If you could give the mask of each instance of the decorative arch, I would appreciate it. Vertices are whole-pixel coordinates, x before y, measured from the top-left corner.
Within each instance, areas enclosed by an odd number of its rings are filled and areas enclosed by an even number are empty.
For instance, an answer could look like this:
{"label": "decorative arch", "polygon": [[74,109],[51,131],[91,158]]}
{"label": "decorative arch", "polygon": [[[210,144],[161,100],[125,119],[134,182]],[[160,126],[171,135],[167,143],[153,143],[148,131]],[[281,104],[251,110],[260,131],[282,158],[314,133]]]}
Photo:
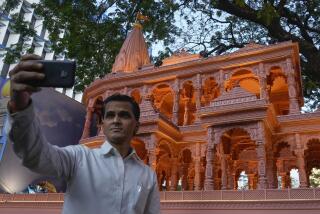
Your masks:
{"label": "decorative arch", "polygon": [[215,128],[214,131],[214,142],[215,144],[219,144],[221,142],[221,138],[224,133],[230,130],[235,129],[241,129],[245,132],[250,136],[251,140],[255,140],[253,141],[259,140],[258,137],[258,129],[259,129],[257,125],[253,123],[254,124],[238,125],[230,126],[219,128]]}
{"label": "decorative arch", "polygon": [[180,151],[179,156],[181,164],[182,163],[191,163],[193,160],[192,156],[192,152],[191,149],[187,148],[184,148],[184,149]]}
{"label": "decorative arch", "polygon": [[240,68],[233,71],[232,74],[229,79],[225,81],[225,90],[228,91],[238,85],[244,89],[248,91],[257,95],[257,97],[260,96],[260,85],[258,76],[253,72],[251,68]]}
{"label": "decorative arch", "polygon": [[157,162],[156,171],[160,190],[169,190],[169,184],[171,176],[172,159],[173,153],[172,149],[169,142],[164,139],[161,139],[158,143],[156,149],[156,158]]}
{"label": "decorative arch", "polygon": [[179,106],[178,126],[179,125],[188,125],[192,124],[195,120],[196,107],[195,94],[195,88],[193,83],[191,80],[187,80],[182,83],[182,87],[180,91]]}
{"label": "decorative arch", "polygon": [[267,82],[268,88],[269,98],[274,105],[276,111],[278,115],[287,115],[289,112],[289,91],[286,74],[281,66],[271,66],[269,69],[269,74],[267,77]]}
{"label": "decorative arch", "polygon": [[201,106],[208,106],[212,100],[213,100],[219,96],[220,96],[220,87],[219,85],[213,76],[210,76],[205,79],[204,80],[202,86],[201,102]]}
{"label": "decorative arch", "polygon": [[[232,127],[226,127],[217,132],[222,133],[215,136],[221,136],[216,139],[220,142],[214,147],[218,148],[216,149],[214,157],[218,157],[214,160],[217,164],[216,167],[221,169],[221,182],[214,185],[219,187],[217,188],[226,189],[237,189],[237,182],[239,178],[241,172],[244,171],[249,175],[250,173],[251,184],[252,188],[257,186],[257,181],[258,169],[257,171],[259,161],[257,153],[257,144],[252,138],[250,134],[251,132],[242,127],[238,126]],[[218,172],[216,168],[214,172]]]}
{"label": "decorative arch", "polygon": [[162,84],[158,84],[152,88],[152,92],[151,92],[153,100],[154,105],[158,110],[160,112],[167,117],[167,118],[172,119],[173,110],[174,94],[173,90],[172,89],[169,84],[164,83],[160,83]]}

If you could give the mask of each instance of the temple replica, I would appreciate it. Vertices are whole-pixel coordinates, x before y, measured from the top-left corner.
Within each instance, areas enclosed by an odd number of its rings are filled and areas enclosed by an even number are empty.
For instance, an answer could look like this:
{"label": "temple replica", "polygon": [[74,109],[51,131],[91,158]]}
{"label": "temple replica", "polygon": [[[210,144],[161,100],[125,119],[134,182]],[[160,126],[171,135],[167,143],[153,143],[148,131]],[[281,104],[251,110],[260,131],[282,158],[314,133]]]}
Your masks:
{"label": "temple replica", "polygon": [[[99,147],[104,141],[105,137],[102,130],[102,105],[105,98],[115,93],[126,94],[133,97],[141,106],[140,128],[132,143],[140,158],[156,171],[161,195],[163,213],[211,213],[215,208],[220,213],[232,209],[234,213],[261,213],[263,209],[269,209],[268,213],[275,209],[289,211],[284,213],[294,213],[303,210],[307,213],[320,213],[320,190],[309,187],[309,176],[313,168],[320,168],[320,112],[304,113],[299,112],[304,103],[303,99],[298,44],[289,41],[272,45],[249,44],[235,52],[219,56],[204,57],[181,50],[163,60],[158,67],[150,63],[148,50],[139,24],[136,24],[124,43],[116,59],[111,72],[101,79],[97,79],[84,91],[83,102],[87,110],[84,128],[80,143],[91,148]],[[298,189],[291,189],[290,172],[293,168],[298,171]],[[239,190],[239,179],[243,173],[247,176],[248,190]],[[56,201],[61,200],[62,196],[57,196]],[[261,211],[249,212],[256,209]]]}
{"label": "temple replica", "polygon": [[[298,44],[287,42],[266,46],[251,44],[233,53],[220,56],[204,58],[197,54],[190,54],[182,50],[163,60],[163,65],[156,67],[150,63],[146,43],[137,24],[124,43],[116,59],[111,73],[91,84],[84,92],[83,102],[87,107],[87,114],[81,143],[89,147],[98,147],[105,141],[101,126],[102,117],[101,112],[103,100],[111,94],[120,93],[130,95],[140,104],[141,112],[140,129],[132,144],[141,158],[156,171],[160,189],[175,191],[179,182],[182,190],[236,190],[240,174],[243,170],[248,176],[249,189],[261,189],[286,188],[290,187],[289,176],[291,168],[298,169],[300,187],[309,187],[308,177],[313,167],[320,167],[320,113],[300,114],[300,108],[303,103]],[[97,124],[96,132],[90,129],[92,123]],[[278,184],[278,176],[281,176],[281,184]]]}

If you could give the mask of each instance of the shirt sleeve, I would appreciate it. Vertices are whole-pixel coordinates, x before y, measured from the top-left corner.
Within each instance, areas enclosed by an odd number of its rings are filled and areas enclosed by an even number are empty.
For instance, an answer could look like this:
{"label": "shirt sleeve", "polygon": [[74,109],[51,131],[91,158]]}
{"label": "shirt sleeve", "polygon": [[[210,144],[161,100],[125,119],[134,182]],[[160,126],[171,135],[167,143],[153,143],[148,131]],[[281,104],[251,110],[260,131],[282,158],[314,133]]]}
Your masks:
{"label": "shirt sleeve", "polygon": [[46,175],[61,177],[65,177],[68,181],[74,173],[77,160],[77,155],[80,151],[80,146],[69,146],[62,148],[54,146],[47,142],[40,129],[39,124],[34,112],[33,104],[31,103],[25,110],[11,114],[9,117],[7,127],[8,138],[13,144],[14,151],[18,157],[22,159],[23,165],[35,172]]}
{"label": "shirt sleeve", "polygon": [[157,181],[157,177],[155,172],[153,172],[153,186],[150,192],[147,200],[146,207],[144,213],[145,214],[160,214],[160,196]]}

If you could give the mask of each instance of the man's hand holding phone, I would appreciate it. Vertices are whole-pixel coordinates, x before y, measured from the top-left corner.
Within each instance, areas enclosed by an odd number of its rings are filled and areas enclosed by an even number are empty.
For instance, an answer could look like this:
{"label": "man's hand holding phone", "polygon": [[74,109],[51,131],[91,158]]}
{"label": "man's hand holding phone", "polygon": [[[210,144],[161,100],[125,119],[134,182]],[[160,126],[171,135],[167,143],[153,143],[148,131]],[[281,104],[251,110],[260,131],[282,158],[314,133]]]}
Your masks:
{"label": "man's hand holding phone", "polygon": [[20,62],[11,70],[9,74],[10,78],[10,100],[8,104],[8,107],[11,112],[12,113],[23,110],[29,105],[30,99],[31,94],[40,90],[40,89],[34,86],[29,84],[29,82],[37,81],[41,81],[45,78],[45,74],[43,72],[43,65],[38,61],[42,58],[39,56],[31,54],[22,56]]}
{"label": "man's hand holding phone", "polygon": [[74,86],[75,72],[75,62],[69,61],[54,61],[42,60],[41,57],[33,54],[23,56],[18,64],[10,71],[11,89],[11,98],[8,106],[10,111],[13,112],[19,111],[25,109],[28,105],[30,101],[30,97],[32,93],[40,90],[39,86],[40,87],[61,87],[65,88]]}

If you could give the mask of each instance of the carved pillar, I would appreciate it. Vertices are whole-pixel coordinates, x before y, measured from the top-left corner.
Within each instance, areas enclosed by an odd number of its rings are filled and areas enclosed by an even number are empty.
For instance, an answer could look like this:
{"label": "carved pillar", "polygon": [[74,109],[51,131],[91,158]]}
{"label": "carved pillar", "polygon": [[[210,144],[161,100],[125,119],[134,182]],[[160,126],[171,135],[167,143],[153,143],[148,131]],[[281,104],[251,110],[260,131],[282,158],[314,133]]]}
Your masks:
{"label": "carved pillar", "polygon": [[177,126],[178,125],[179,115],[179,100],[180,96],[179,89],[179,81],[180,80],[176,79],[174,85],[173,90],[174,88],[174,95],[173,112],[173,124],[174,122]]}
{"label": "carved pillar", "polygon": [[295,73],[293,68],[291,59],[287,59],[286,61],[287,65],[287,78],[289,97],[289,113],[292,114],[296,114],[300,113],[300,109],[298,100],[297,95],[297,86],[295,78]]}
{"label": "carved pillar", "polygon": [[182,190],[187,190],[188,182],[188,178],[187,180],[188,176],[188,168],[189,164],[183,163],[182,166]]}
{"label": "carved pillar", "polygon": [[253,190],[255,185],[254,186],[255,182],[255,174],[248,174],[248,188],[251,190]]}
{"label": "carved pillar", "polygon": [[90,137],[90,130],[92,119],[92,117],[94,109],[93,107],[87,107],[86,119],[85,122],[83,130],[83,133],[81,139],[84,139]]}
{"label": "carved pillar", "polygon": [[260,82],[260,99],[264,99],[268,101],[269,99],[269,95],[267,87],[266,73],[265,72],[264,66],[261,62],[259,65]]}
{"label": "carved pillar", "polygon": [[195,116],[195,120],[196,122],[200,120],[199,113],[199,112],[201,108],[201,75],[199,74],[197,74],[197,77],[195,87],[195,94],[196,108],[196,112],[197,112]]}
{"label": "carved pillar", "polygon": [[178,170],[178,159],[176,158],[172,158],[171,174],[171,180],[170,191],[176,191],[177,189],[177,184],[178,180],[177,178],[178,174],[177,176]]}
{"label": "carved pillar", "polygon": [[196,154],[194,160],[195,158],[195,172],[194,185],[194,189],[196,190],[200,190],[200,166],[201,168],[200,163],[200,143],[197,143],[196,146],[195,152]]}
{"label": "carved pillar", "polygon": [[171,187],[170,182],[171,184],[170,177],[169,173],[167,174],[166,175],[166,186],[165,184],[166,188],[166,191],[169,191],[170,189],[170,185]]}
{"label": "carved pillar", "polygon": [[232,167],[233,164],[232,163],[231,155],[229,154],[227,155],[226,155],[227,171],[227,189],[231,190],[232,188],[233,190],[233,177],[231,175],[233,174]]}
{"label": "carved pillar", "polygon": [[184,126],[188,125],[189,117],[189,112],[190,98],[185,98],[184,103],[185,101],[185,105],[184,118],[183,124]]}
{"label": "carved pillar", "polygon": [[204,189],[207,190],[211,190],[215,189],[213,187],[213,165],[214,147],[214,132],[213,127],[208,127],[207,134],[207,142],[208,142],[206,158],[206,169],[205,176]]}
{"label": "carved pillar", "polygon": [[194,183],[194,178],[190,177],[188,177],[188,190],[195,190],[193,189]]}
{"label": "carved pillar", "polygon": [[223,94],[225,92],[224,85],[224,75],[223,70],[219,70],[219,82],[220,86],[219,84],[220,88],[220,94]]}
{"label": "carved pillar", "polygon": [[233,183],[233,190],[237,190],[237,177],[235,172],[233,171],[232,175]]}
{"label": "carved pillar", "polygon": [[276,188],[276,186],[275,181],[277,176],[276,174],[276,170],[273,152],[271,147],[268,147],[266,156],[267,160],[266,168],[267,174],[268,184],[268,188]]}
{"label": "carved pillar", "polygon": [[257,150],[258,164],[258,172],[259,176],[258,181],[258,189],[265,189],[266,187],[266,155],[265,146],[264,142],[260,141],[261,142],[258,142]]}
{"label": "carved pillar", "polygon": [[157,140],[155,134],[151,134],[149,139],[148,146],[147,151],[148,149],[149,165],[154,171],[156,171],[156,146]]}
{"label": "carved pillar", "polygon": [[[227,167],[225,154],[223,153],[221,153],[221,173],[222,171],[221,177],[222,181],[221,179],[221,189],[223,190],[227,189],[227,173],[226,169],[227,171],[226,167]],[[222,148],[222,143],[221,146]],[[222,150],[223,152],[223,149]]]}
{"label": "carved pillar", "polygon": [[304,188],[308,187],[307,177],[305,169],[305,162],[304,155],[304,151],[301,144],[300,136],[297,132],[295,135],[295,139],[297,148],[295,151],[295,153],[297,157],[297,165],[299,170],[299,174],[300,188]]}

